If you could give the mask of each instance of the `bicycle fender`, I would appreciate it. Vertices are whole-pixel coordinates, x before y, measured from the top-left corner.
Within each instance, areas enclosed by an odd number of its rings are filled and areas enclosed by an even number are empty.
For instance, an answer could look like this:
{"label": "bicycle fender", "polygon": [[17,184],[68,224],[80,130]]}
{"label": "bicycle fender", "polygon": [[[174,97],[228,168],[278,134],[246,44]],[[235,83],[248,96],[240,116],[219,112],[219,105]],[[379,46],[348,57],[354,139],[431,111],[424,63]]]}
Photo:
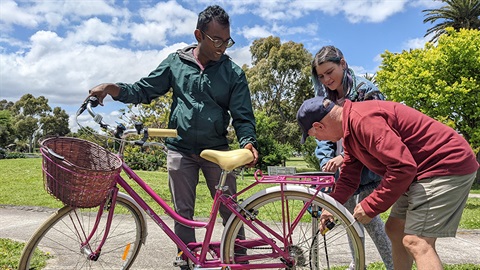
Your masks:
{"label": "bicycle fender", "polygon": [[[320,192],[315,196],[322,199],[323,199],[335,207],[340,211],[347,217],[354,228],[360,237],[364,239],[364,230],[361,228],[363,227],[360,223],[355,221],[352,214],[340,203],[327,194]],[[276,186],[267,188],[256,193],[246,199],[241,203],[241,207],[246,207],[250,203],[260,197],[271,193],[278,192],[282,190],[280,186]],[[313,195],[318,191],[304,186],[294,185],[285,185],[283,188],[284,191],[296,191],[305,193]],[[235,218],[236,216],[232,214],[226,223],[225,228],[228,228]],[[227,230],[224,230],[222,237],[222,244],[226,236],[225,235]]]}

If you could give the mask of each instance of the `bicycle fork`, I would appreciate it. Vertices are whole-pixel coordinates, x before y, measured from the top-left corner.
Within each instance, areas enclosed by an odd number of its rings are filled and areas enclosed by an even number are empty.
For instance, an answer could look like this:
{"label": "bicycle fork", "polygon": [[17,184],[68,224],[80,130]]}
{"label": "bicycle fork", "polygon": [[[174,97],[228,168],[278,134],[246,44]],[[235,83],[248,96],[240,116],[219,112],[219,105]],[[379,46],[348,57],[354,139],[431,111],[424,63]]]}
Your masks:
{"label": "bicycle fork", "polygon": [[[85,241],[81,243],[80,249],[81,253],[87,256],[88,260],[97,261],[100,256],[102,248],[108,236],[110,229],[115,207],[118,191],[119,190],[116,186],[112,188],[110,195],[102,205],[100,205],[99,210],[97,214],[95,223],[88,237],[86,236],[84,228],[75,228],[79,237],[83,234]],[[90,241],[95,234],[98,228],[104,210],[109,210],[105,228],[102,239],[95,251],[93,251],[91,246]],[[125,258],[129,251],[130,245],[128,244],[125,248],[123,258]]]}

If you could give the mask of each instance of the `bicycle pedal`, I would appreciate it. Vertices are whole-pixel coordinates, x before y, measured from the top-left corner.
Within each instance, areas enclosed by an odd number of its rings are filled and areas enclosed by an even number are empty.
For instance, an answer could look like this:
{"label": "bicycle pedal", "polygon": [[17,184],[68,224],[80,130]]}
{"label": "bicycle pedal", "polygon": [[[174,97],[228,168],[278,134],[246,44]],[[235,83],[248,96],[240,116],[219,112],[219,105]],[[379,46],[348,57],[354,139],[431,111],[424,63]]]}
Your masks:
{"label": "bicycle pedal", "polygon": [[173,266],[176,267],[187,266],[188,264],[188,262],[186,260],[182,259],[183,252],[179,252],[176,257],[174,263],[173,261]]}
{"label": "bicycle pedal", "polygon": [[188,264],[185,260],[181,259],[177,260],[177,259],[173,262],[173,266],[176,267],[178,267],[187,266]]}

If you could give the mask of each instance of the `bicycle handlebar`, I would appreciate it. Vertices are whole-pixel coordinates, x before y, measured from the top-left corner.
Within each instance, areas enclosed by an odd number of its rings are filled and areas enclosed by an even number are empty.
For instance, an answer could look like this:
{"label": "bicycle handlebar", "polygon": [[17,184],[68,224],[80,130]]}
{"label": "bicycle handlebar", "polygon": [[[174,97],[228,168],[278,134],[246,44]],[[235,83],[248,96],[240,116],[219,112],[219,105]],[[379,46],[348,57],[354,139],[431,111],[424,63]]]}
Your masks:
{"label": "bicycle handlebar", "polygon": [[[94,112],[93,108],[99,105],[98,98],[91,96],[85,100],[85,101],[78,110],[76,115],[77,117],[81,114],[86,110],[97,124],[111,133],[117,138],[125,138],[131,135],[139,135],[143,133],[143,138],[139,141],[135,142],[135,144],[140,145],[144,145],[149,137],[176,137],[178,134],[176,129],[149,128],[144,128],[142,123],[136,123],[134,129],[126,129],[121,123],[115,128],[104,122],[101,115]],[[154,142],[149,144],[155,144]]]}
{"label": "bicycle handlebar", "polygon": [[177,130],[173,129],[168,129],[152,128],[148,128],[147,131],[150,136],[157,137],[175,137],[178,135]]}

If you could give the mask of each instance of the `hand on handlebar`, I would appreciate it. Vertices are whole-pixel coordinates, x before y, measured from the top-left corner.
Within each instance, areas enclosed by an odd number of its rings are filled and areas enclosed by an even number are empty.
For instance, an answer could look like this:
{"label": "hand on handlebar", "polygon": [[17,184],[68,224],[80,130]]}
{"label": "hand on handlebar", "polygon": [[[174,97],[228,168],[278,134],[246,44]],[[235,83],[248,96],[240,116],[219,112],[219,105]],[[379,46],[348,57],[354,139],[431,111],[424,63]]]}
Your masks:
{"label": "hand on handlebar", "polygon": [[109,83],[105,83],[96,86],[89,90],[89,94],[87,98],[92,97],[92,96],[97,97],[99,104],[103,106],[103,102],[104,98],[109,94],[113,97],[117,97],[120,92],[120,88],[115,84]]}

